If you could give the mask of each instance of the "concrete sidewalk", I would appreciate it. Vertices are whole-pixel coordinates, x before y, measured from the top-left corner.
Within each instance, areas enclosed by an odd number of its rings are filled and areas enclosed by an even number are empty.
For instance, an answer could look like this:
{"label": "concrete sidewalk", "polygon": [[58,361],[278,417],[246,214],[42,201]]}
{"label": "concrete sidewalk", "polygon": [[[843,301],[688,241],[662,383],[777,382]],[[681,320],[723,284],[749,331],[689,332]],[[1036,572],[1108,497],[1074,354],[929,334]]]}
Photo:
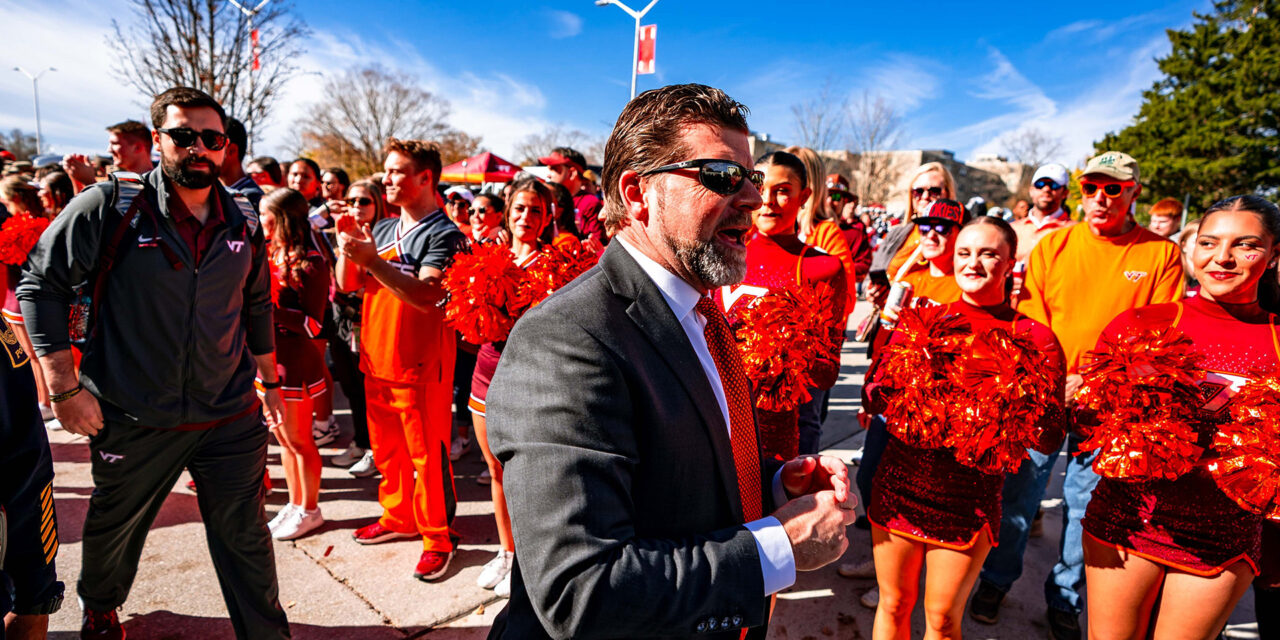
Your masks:
{"label": "concrete sidewalk", "polygon": [[[364,547],[351,540],[351,531],[377,518],[376,479],[358,479],[331,465],[325,468],[320,501],[327,523],[319,532],[294,542],[275,543],[282,604],[286,609],[295,639],[394,639],[427,637],[433,640],[473,640],[485,637],[491,621],[505,602],[475,585],[476,575],[498,548],[488,488],[474,481],[485,465],[475,448],[453,466],[460,503],[455,525],[463,540],[444,580],[429,584],[413,579],[412,572],[422,547],[417,539]],[[165,502],[150,535],[132,592],[120,615],[130,638],[176,640],[234,637],[208,555],[195,497],[185,489],[186,475]],[[874,580],[849,580],[838,577],[833,566],[800,575],[797,584],[780,595],[769,637],[777,639],[870,638],[874,612],[857,603],[861,594],[875,585]],[[51,620],[50,639],[77,639],[80,620],[74,585],[80,562],[80,532],[92,486],[85,440],[57,430],[50,433],[56,469],[55,496],[62,547],[57,560],[60,576],[67,584],[67,604]],[[998,626],[984,626],[966,619],[964,634],[971,638],[1014,639],[1047,637],[1041,584],[1056,556],[1061,527],[1061,473],[1057,473],[1046,501],[1045,536],[1029,542],[1025,574],[1006,600]],[[864,345],[848,342],[842,358],[842,375],[832,394],[830,416],[824,428],[823,449],[846,460],[860,447],[863,435],[857,425],[858,395],[866,365]],[[1234,612],[1230,638],[1255,638],[1251,593]],[[286,502],[278,447],[272,447],[269,463],[275,489],[268,501],[268,518]],[[863,560],[871,558],[869,533],[851,528],[847,559]],[[343,449],[350,436],[349,412],[339,409],[339,420],[346,430],[340,447],[321,450],[326,460]],[[923,616],[917,606],[914,638],[923,635]]]}

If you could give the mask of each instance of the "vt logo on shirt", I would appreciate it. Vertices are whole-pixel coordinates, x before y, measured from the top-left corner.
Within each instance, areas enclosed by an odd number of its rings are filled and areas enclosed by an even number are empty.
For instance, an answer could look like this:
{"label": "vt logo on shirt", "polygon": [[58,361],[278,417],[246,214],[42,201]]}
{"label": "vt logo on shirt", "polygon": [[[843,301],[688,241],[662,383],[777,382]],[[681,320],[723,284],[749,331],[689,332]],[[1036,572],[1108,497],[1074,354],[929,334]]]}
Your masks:
{"label": "vt logo on shirt", "polygon": [[763,287],[748,285],[741,285],[736,287],[728,285],[722,288],[722,297],[724,308],[726,312],[732,307],[738,299],[744,295],[749,295],[753,297],[761,297],[769,293],[769,290]]}
{"label": "vt logo on shirt", "polygon": [[1250,381],[1248,377],[1217,372],[1209,371],[1203,381],[1198,384],[1202,410],[1211,414],[1216,414],[1225,409],[1227,405],[1240,389]]}
{"label": "vt logo on shirt", "polygon": [[1128,270],[1124,272],[1124,277],[1131,282],[1136,283],[1148,275],[1149,272],[1141,271]]}
{"label": "vt logo on shirt", "polygon": [[236,240],[227,240],[227,245],[230,250],[234,252],[239,253],[242,249],[244,245],[244,241]]}

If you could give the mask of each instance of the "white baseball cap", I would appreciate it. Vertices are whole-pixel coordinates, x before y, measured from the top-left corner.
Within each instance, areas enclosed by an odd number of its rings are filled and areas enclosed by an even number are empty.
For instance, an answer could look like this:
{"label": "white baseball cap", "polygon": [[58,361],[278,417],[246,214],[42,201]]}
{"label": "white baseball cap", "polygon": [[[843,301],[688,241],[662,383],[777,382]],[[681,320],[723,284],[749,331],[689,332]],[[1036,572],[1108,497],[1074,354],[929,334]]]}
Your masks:
{"label": "white baseball cap", "polygon": [[474,194],[467,188],[463,186],[455,186],[448,189],[444,192],[446,199],[453,195],[457,195],[469,203],[473,202]]}
{"label": "white baseball cap", "polygon": [[1057,163],[1050,163],[1041,166],[1036,170],[1032,178],[1032,184],[1044,177],[1052,180],[1056,183],[1064,186],[1070,183],[1070,176],[1068,171],[1065,166]]}

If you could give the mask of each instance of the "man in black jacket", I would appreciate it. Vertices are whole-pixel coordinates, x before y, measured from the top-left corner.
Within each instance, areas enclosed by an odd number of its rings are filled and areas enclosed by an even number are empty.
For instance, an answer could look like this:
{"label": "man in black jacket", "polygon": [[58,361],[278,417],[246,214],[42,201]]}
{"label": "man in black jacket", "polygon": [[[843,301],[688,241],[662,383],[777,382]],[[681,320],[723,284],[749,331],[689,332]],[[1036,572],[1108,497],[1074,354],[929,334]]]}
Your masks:
{"label": "man in black jacket", "polygon": [[[52,224],[28,258],[18,294],[34,345],[47,375],[55,414],[69,432],[89,436],[94,488],[84,526],[82,571],[76,588],[84,607],[83,638],[119,638],[124,635],[114,610],[124,603],[134,578],[147,531],[182,469],[189,469],[199,489],[198,500],[213,561],[236,634],[240,638],[288,638],[287,620],[279,604],[273,552],[266,524],[263,488],[268,426],[280,424],[282,405],[275,363],[269,273],[263,236],[251,204],[230,194],[217,182],[226,144],[223,107],[203,92],[180,86],[156,96],[151,108],[154,141],[162,154],[161,167],[131,182],[126,176],[91,187],[76,197]],[[89,280],[91,319],[78,376],[70,353],[68,313]],[[255,374],[265,388],[260,401],[254,391]]]}

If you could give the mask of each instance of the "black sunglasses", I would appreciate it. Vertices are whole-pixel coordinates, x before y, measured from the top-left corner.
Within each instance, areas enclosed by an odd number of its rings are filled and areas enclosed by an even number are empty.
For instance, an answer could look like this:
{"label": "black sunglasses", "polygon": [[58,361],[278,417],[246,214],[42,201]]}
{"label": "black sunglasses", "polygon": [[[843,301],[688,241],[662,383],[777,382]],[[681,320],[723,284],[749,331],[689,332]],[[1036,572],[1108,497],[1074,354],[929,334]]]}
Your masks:
{"label": "black sunglasses", "polygon": [[1038,189],[1043,189],[1047,188],[1051,190],[1056,190],[1064,186],[1049,178],[1043,178],[1036,180],[1033,184],[1033,186]]}
{"label": "black sunglasses", "polygon": [[911,189],[912,196],[917,199],[923,196],[927,192],[932,196],[939,199],[943,194],[943,188],[934,186],[926,188],[920,187]]}
{"label": "black sunglasses", "polygon": [[947,235],[956,226],[952,223],[946,222],[940,222],[938,223],[919,223],[916,225],[918,230],[921,235],[934,231],[941,235]]}
{"label": "black sunglasses", "polygon": [[1121,195],[1125,187],[1132,185],[1134,183],[1127,181],[1118,183],[1109,183],[1105,185],[1101,185],[1090,182],[1081,182],[1080,185],[1082,194],[1087,197],[1091,197],[1097,192],[1100,187],[1105,195],[1111,198],[1115,198]]}
{"label": "black sunglasses", "polygon": [[198,138],[207,149],[214,151],[222,149],[228,143],[228,138],[225,133],[209,129],[198,131],[185,127],[163,128],[156,130],[168,135],[177,146],[185,148],[194,147]]}
{"label": "black sunglasses", "polygon": [[368,197],[354,197],[352,198],[347,198],[346,203],[351,206],[365,206],[372,205],[374,202],[372,198]]}
{"label": "black sunglasses", "polygon": [[467,211],[471,214],[480,215],[486,213],[489,209],[482,207],[472,207]]}
{"label": "black sunglasses", "polygon": [[644,176],[693,168],[698,168],[698,179],[701,185],[711,191],[720,195],[731,195],[737,193],[746,181],[750,181],[758,191],[763,183],[763,172],[753,171],[734,161],[718,159],[697,159],[663,166],[648,170],[639,175]]}

